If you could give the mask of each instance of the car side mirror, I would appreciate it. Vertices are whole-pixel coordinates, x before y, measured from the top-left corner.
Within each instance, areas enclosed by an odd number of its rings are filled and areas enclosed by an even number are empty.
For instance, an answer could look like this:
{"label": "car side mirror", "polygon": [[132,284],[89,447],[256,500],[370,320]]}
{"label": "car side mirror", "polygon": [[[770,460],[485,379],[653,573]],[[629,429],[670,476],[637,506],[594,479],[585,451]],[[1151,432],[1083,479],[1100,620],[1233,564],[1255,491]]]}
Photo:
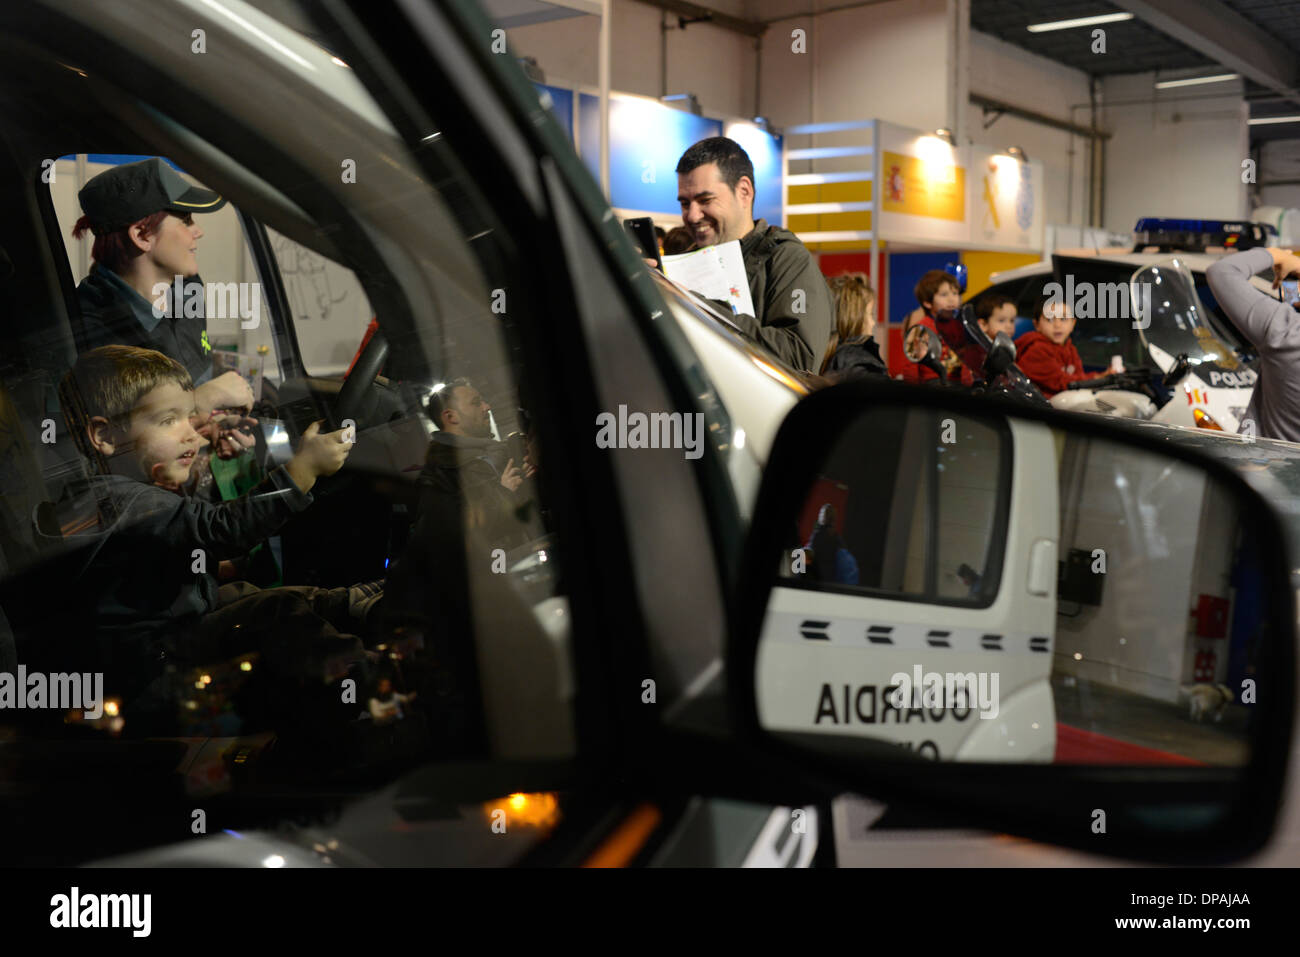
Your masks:
{"label": "car side mirror", "polygon": [[946,382],[947,378],[946,372],[940,359],[943,351],[943,346],[935,330],[922,323],[917,323],[907,332],[904,342],[904,355],[910,361],[931,368],[939,377],[940,381]]}
{"label": "car side mirror", "polygon": [[1277,816],[1293,721],[1295,609],[1287,552],[1277,514],[1235,469],[1201,452],[1177,429],[1137,432],[1100,417],[1077,417],[993,398],[889,384],[848,383],[806,397],[787,416],[774,442],[754,513],[728,654],[728,695],[743,744],[812,780],[965,825],[1007,832],[1099,853],[1156,861],[1201,863],[1239,858],[1263,846]]}
{"label": "car side mirror", "polygon": [[1013,341],[1005,332],[998,332],[993,340],[984,361],[984,374],[986,378],[994,378],[1003,374],[1014,364],[1017,356],[1017,351]]}

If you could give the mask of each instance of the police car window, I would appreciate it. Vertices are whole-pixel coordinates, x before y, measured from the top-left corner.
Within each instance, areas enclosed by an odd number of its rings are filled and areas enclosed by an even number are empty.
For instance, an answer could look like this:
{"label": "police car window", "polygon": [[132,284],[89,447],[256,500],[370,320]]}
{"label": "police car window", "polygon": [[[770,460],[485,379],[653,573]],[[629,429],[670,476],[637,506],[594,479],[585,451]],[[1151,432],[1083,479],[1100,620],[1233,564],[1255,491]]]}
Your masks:
{"label": "police car window", "polygon": [[1120,355],[1126,367],[1135,368],[1145,364],[1145,352],[1137,327],[1137,320],[1134,315],[1128,281],[1131,270],[1126,267],[1107,266],[1084,260],[1065,263],[1063,267],[1063,293],[1071,302],[1076,321],[1072,338],[1086,369],[1099,369],[1109,367],[1113,355]]}
{"label": "police car window", "polygon": [[[1013,302],[1017,302],[1024,287],[1029,280],[1025,277],[1000,283],[991,287],[982,294],[1000,295],[1005,296]],[[978,297],[972,297],[972,302]]]}
{"label": "police car window", "polygon": [[374,315],[363,287],[350,269],[301,245],[268,227],[268,236],[287,299],[303,366],[309,375],[336,375],[346,371],[354,358],[359,343]]}
{"label": "police car window", "polygon": [[[1251,710],[1229,691],[1253,676],[1262,628],[1258,542],[1252,529],[1241,524],[1237,496],[1203,471],[1152,452],[1077,434],[1058,432],[1060,532],[1052,686],[1058,733],[1056,763],[1090,763],[1089,750],[1097,745],[1121,748],[1104,759],[1118,763],[1241,765],[1249,759]],[[1120,744],[1088,736],[1098,734],[1123,739]]]}
{"label": "police car window", "polygon": [[1001,424],[959,416],[936,416],[921,410],[877,419],[865,416],[854,423],[837,444],[805,502],[800,521],[796,560],[786,572],[793,586],[947,604],[987,605],[996,597],[1000,583],[1011,462],[1009,437]]}
{"label": "police car window", "polygon": [[[523,383],[551,381],[516,333],[547,294],[531,288],[511,238],[513,210],[500,210],[465,170],[461,144],[444,134],[421,165],[396,136],[337,107],[328,127],[265,124],[233,99],[209,150],[278,189],[292,188],[302,210],[338,239],[344,260],[330,264],[271,233],[309,375],[281,382],[250,417],[234,384],[205,419],[181,358],[117,342],[95,352],[73,338],[53,297],[61,281],[84,282],[90,271],[89,239],[71,242],[79,184],[124,165],[75,157],[60,161],[50,187],[69,269],[43,277],[50,300],[29,311],[30,332],[0,359],[0,666],[18,661],[29,675],[76,676],[0,713],[0,740],[20,742],[39,758],[21,768],[22,785],[37,794],[67,776],[63,758],[40,761],[45,740],[75,738],[92,744],[75,753],[127,774],[123,754],[155,756],[131,766],[132,785],[157,794],[228,795],[237,803],[267,780],[362,790],[418,764],[459,758],[567,758],[575,748],[568,604],[539,428],[540,407]],[[203,220],[197,253],[204,282],[236,285],[235,305],[261,315],[207,313],[198,350],[252,352],[274,345],[264,299],[238,295],[262,280],[244,254],[235,213],[229,206]],[[323,95],[312,77],[276,68],[260,47],[228,36],[230,57],[245,57],[275,102],[307,112]],[[496,842],[479,804],[457,812],[493,853],[510,860],[558,820],[553,794],[519,840]],[[343,379],[374,314],[388,355],[381,378]],[[336,168],[315,176],[276,165],[275,156],[348,155],[362,175],[341,187]],[[185,78],[219,101],[230,64],[198,59]],[[191,837],[187,821],[176,832],[110,834],[101,844],[169,843]],[[111,122],[132,127],[137,101],[123,97]],[[241,747],[198,756],[203,740],[236,738]],[[506,809],[513,824],[531,808],[523,795]],[[178,241],[190,226],[179,216],[165,226]],[[494,309],[495,294],[509,287],[509,312]],[[109,285],[115,309],[132,288]],[[139,147],[151,155],[166,154],[161,141]],[[223,190],[232,205],[241,202],[237,185]],[[166,113],[140,88],[143,105]],[[268,377],[280,363],[265,355]]]}
{"label": "police car window", "polygon": [[1054,281],[1054,276],[1050,272],[1039,276],[1033,276],[1028,278],[1015,296],[1017,315],[1032,321],[1037,303],[1042,296],[1046,285]]}

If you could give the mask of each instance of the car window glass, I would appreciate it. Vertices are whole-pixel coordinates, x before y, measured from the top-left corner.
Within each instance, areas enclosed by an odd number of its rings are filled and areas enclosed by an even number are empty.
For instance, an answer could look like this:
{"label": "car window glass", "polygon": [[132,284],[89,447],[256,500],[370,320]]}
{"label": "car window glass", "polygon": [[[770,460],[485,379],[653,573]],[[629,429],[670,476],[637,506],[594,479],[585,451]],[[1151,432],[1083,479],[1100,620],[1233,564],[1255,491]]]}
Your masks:
{"label": "car window glass", "polygon": [[[1025,420],[1007,422],[918,409],[902,400],[861,401],[855,418],[842,428],[808,500],[784,504],[793,523],[804,524],[814,503],[825,528],[812,537],[838,560],[824,568],[815,543],[803,572],[789,550],[772,551],[774,579],[755,656],[754,684],[759,723],[770,731],[798,734],[801,747],[883,758],[909,756],[937,760],[1242,768],[1250,758],[1257,662],[1266,635],[1265,564],[1258,532],[1244,521],[1240,494],[1206,470],[1158,450]],[[996,602],[979,610],[872,588],[872,539],[858,534],[854,516],[865,510],[899,515],[888,534],[910,539],[923,532],[937,541],[939,589],[952,562],[980,550],[989,499],[997,538],[1005,540],[1006,573],[974,565],[968,577],[1005,578]],[[950,456],[929,468],[941,520],[935,527],[915,518],[927,484],[918,482],[945,418],[956,427]],[[1014,441],[1014,479],[985,464],[982,454]],[[998,495],[985,489],[1014,487],[1010,523]],[[947,528],[963,511],[973,534]],[[879,462],[896,462],[882,480],[870,480]],[[907,540],[898,543],[900,563],[916,552]],[[963,482],[944,486],[949,470],[960,470]],[[903,573],[904,591],[919,576]],[[831,527],[844,514],[841,532]]]}
{"label": "car window glass", "polygon": [[1029,277],[1006,281],[990,287],[969,300],[973,304],[981,295],[998,295],[1005,296],[1013,302],[1017,302],[1024,287],[1029,281]]}
{"label": "car window glass", "polygon": [[1014,297],[1016,304],[1018,317],[1022,317],[1033,321],[1037,303],[1044,293],[1044,287],[1055,280],[1051,272],[1040,275],[1028,277]]}
{"label": "car window glass", "polygon": [[1131,305],[1128,281],[1130,269],[1084,261],[1067,263],[1063,266],[1067,279],[1072,276],[1076,299],[1072,304],[1077,321],[1071,337],[1086,369],[1100,369],[1109,367],[1112,356],[1119,355],[1127,368],[1135,368],[1148,363]]}
{"label": "car window glass", "polygon": [[294,322],[302,364],[308,375],[321,376],[339,375],[347,370],[353,359],[359,342],[374,314],[361,283],[350,269],[309,249],[268,227],[267,232]]}
{"label": "car window glass", "polygon": [[[280,126],[257,135],[283,138],[277,150],[250,150],[235,114],[205,144],[210,161],[245,170],[293,196],[321,230],[342,238],[340,262],[325,261],[277,233],[274,210],[265,215],[309,375],[282,380],[251,422],[229,423],[249,444],[228,459],[184,431],[191,409],[143,413],[143,396],[109,422],[124,438],[84,450],[86,388],[67,391],[62,407],[55,387],[78,354],[64,310],[49,303],[29,317],[34,329],[0,368],[0,518],[0,662],[15,656],[30,672],[102,675],[101,709],[50,699],[37,708],[0,713],[0,736],[37,742],[72,737],[95,743],[108,766],[133,741],[248,739],[237,765],[220,754],[203,767],[168,757],[149,769],[159,793],[239,793],[258,786],[245,769],[259,766],[281,781],[376,781],[419,763],[472,757],[561,758],[575,749],[569,611],[538,429],[539,408],[524,383],[550,380],[517,336],[548,294],[530,286],[511,238],[510,210],[498,210],[465,169],[466,147],[445,136],[420,145],[439,174],[432,178],[398,140],[340,112],[328,131]],[[231,206],[202,220],[201,278],[261,292],[234,209],[241,201],[238,188],[224,190]],[[350,450],[340,472],[318,474],[309,501],[295,493],[296,475],[282,470],[316,420]],[[95,166],[62,160],[51,196],[74,283],[88,273],[87,241],[66,240],[77,212],[76,190]],[[341,190],[336,168],[314,175],[276,165],[274,155],[315,155],[333,133],[364,174]],[[278,341],[266,308],[252,331],[210,313],[205,333],[214,354],[231,338],[244,351]],[[308,80],[264,65],[268,97],[293,103],[318,96]],[[372,315],[382,378],[345,380],[344,371],[363,348]],[[22,769],[30,783],[65,771],[39,762]],[[195,446],[208,450],[208,485],[197,487]],[[67,352],[67,366],[43,366],[49,342]],[[141,140],[138,155],[166,155],[168,143]],[[364,231],[338,216],[365,216]],[[131,126],[129,115],[110,119],[119,130]]]}
{"label": "car window glass", "polygon": [[957,416],[936,417],[917,409],[910,414],[877,423],[862,420],[851,426],[870,442],[871,456],[861,455],[863,446],[847,435],[823,466],[801,513],[798,538],[805,572],[794,565],[788,570],[792,583],[810,587],[944,603],[987,605],[997,595],[1007,519],[1005,503],[1010,466],[1010,439],[994,422]]}

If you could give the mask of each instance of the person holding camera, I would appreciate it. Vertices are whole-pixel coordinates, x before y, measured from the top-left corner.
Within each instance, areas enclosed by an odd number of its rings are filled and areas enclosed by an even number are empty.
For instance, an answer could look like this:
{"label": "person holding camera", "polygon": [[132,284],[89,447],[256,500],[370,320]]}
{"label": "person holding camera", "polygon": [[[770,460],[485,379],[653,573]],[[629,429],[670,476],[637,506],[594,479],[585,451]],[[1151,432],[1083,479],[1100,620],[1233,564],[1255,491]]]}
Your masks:
{"label": "person holding camera", "polygon": [[1239,433],[1294,442],[1300,441],[1300,313],[1294,305],[1269,295],[1251,284],[1251,276],[1272,269],[1274,289],[1278,288],[1283,280],[1300,278],[1300,255],[1275,247],[1251,249],[1228,256],[1210,266],[1206,274],[1209,285],[1219,305],[1260,355],[1259,374],[1248,409],[1240,424]]}

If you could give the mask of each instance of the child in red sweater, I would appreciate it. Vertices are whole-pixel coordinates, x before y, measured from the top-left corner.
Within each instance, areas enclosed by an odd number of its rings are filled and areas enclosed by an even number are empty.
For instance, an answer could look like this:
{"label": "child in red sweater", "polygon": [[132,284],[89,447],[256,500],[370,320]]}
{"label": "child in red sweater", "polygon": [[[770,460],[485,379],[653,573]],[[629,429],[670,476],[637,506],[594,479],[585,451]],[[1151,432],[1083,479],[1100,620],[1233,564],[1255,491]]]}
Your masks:
{"label": "child in red sweater", "polygon": [[1026,333],[1015,341],[1017,352],[1016,363],[1047,398],[1067,389],[1071,382],[1100,378],[1110,371],[1123,371],[1122,367],[1102,373],[1085,373],[1078,351],[1070,339],[1076,321],[1068,304],[1045,296],[1038,303],[1033,331]]}
{"label": "child in red sweater", "polygon": [[[930,270],[924,274],[915,289],[915,296],[921,308],[908,317],[904,325],[904,342],[912,326],[919,324],[926,325],[937,332],[936,318],[954,315],[960,306],[960,293],[956,280],[944,270]],[[944,366],[950,382],[960,381],[962,385],[969,386],[974,382],[970,371],[960,363],[945,343],[939,360]],[[938,379],[938,374],[928,367],[904,359],[902,370],[902,380],[913,383],[922,383]]]}

